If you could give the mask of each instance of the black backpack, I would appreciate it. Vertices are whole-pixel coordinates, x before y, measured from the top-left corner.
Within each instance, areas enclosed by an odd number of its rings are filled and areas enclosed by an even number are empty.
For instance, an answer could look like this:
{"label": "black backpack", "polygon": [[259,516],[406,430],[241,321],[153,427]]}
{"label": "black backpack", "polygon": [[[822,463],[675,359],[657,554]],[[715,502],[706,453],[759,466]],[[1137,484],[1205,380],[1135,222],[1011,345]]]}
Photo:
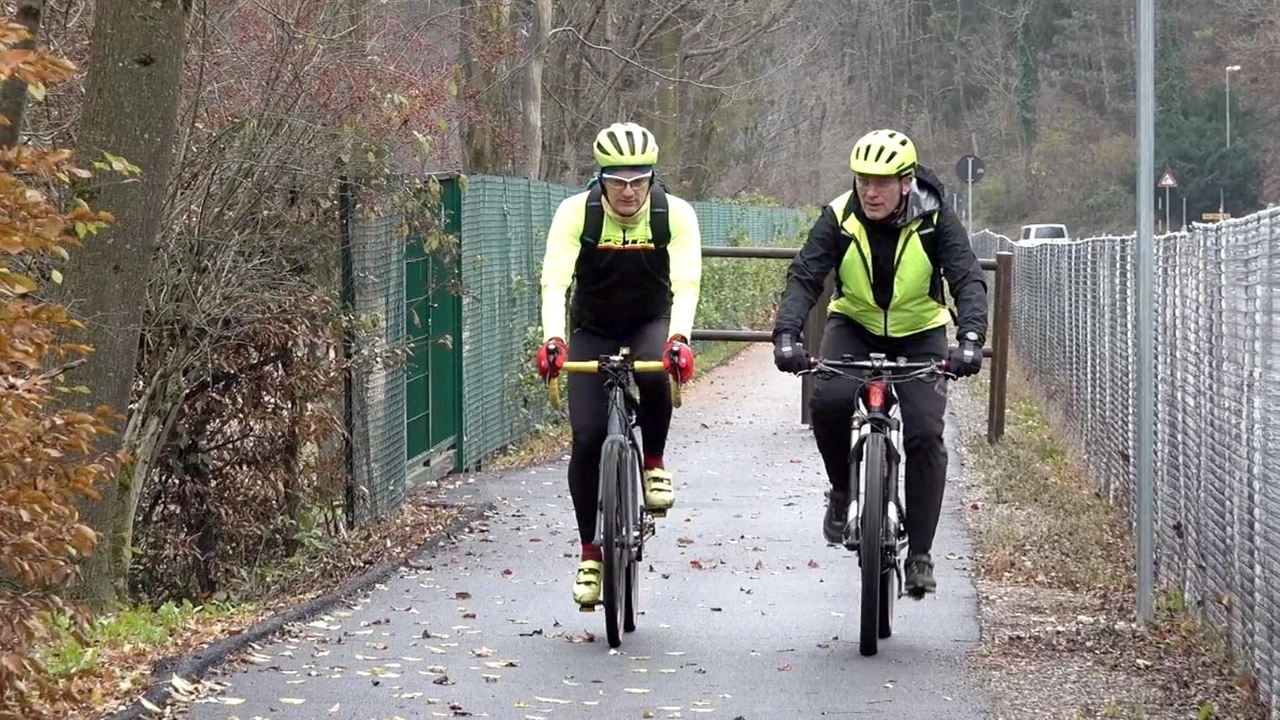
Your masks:
{"label": "black backpack", "polygon": [[[665,187],[661,181],[655,178],[650,190],[650,225],[654,247],[661,249],[668,245],[670,238],[670,227],[667,197]],[[597,182],[592,182],[586,202],[586,210],[581,237],[582,244],[598,245],[603,228],[605,212],[602,203],[602,186]]]}

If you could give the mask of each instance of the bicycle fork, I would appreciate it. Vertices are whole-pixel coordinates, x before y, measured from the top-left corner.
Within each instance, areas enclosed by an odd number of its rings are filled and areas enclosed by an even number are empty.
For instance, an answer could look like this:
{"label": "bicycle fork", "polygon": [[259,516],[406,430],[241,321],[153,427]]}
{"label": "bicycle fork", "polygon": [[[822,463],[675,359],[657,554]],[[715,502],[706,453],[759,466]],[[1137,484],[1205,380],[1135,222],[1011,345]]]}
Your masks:
{"label": "bicycle fork", "polygon": [[[899,596],[904,583],[904,574],[900,557],[907,544],[907,537],[901,504],[901,475],[903,464],[899,449],[901,445],[901,428],[897,427],[881,430],[864,421],[858,421],[854,428],[857,440],[852,451],[854,464],[858,469],[857,477],[850,480],[857,483],[857,490],[851,502],[844,532],[844,546],[849,550],[859,553],[861,546],[861,509],[865,501],[867,482],[866,463],[862,461],[864,438],[873,432],[882,432],[887,435],[888,464],[891,477],[887,489],[886,511],[884,515],[884,534],[880,547],[888,564],[892,565],[898,581]],[[860,557],[859,562],[865,561]]]}

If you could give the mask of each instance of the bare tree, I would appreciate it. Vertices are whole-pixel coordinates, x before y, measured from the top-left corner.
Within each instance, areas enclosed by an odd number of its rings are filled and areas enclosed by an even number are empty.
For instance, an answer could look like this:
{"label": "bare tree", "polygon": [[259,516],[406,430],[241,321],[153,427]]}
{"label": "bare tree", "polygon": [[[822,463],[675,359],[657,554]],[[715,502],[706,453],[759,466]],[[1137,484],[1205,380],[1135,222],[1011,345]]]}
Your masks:
{"label": "bare tree", "polygon": [[525,158],[525,175],[534,179],[541,178],[543,170],[544,123],[543,118],[543,72],[553,17],[552,0],[532,0],[532,21],[528,24],[527,43],[529,56],[522,100]]}

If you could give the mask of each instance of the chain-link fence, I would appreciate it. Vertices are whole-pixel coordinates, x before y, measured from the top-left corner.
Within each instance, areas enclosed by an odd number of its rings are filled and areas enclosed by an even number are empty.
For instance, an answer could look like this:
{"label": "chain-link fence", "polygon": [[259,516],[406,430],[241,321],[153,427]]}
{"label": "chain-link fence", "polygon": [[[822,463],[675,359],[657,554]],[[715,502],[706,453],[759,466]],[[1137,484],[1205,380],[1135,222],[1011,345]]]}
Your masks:
{"label": "chain-link fence", "polygon": [[348,343],[348,356],[355,360],[348,389],[346,426],[349,432],[347,513],[350,524],[365,524],[398,508],[404,497],[406,473],[406,371],[403,363],[387,357],[389,352],[404,345],[406,333],[405,310],[405,223],[402,211],[393,207],[365,206],[352,200],[350,188],[343,186],[343,215],[344,221],[343,300],[353,324]]}
{"label": "chain-link fence", "polygon": [[[1155,459],[1156,576],[1162,590],[1178,593],[1227,639],[1258,676],[1261,696],[1280,712],[1280,408],[1280,348],[1272,297],[1280,274],[1280,208],[1225,223],[1193,226],[1190,232],[1159,236],[1155,242]],[[1134,520],[1136,475],[1134,269],[1134,237],[1100,237],[1063,244],[1025,246],[985,231],[974,235],[975,250],[985,258],[1003,249],[1014,252],[1012,347],[1034,382],[1066,419],[1070,434],[1104,492]]]}
{"label": "chain-link fence", "polygon": [[[471,176],[463,193],[462,230],[464,416],[463,464],[469,465],[520,438],[544,417],[545,393],[530,383],[530,359],[539,338],[534,337],[539,324],[540,270],[548,226],[560,201],[585,189],[510,177]],[[798,243],[813,217],[802,210],[694,201],[704,245]],[[700,315],[707,303],[700,303]],[[779,274],[786,268],[778,263]]]}

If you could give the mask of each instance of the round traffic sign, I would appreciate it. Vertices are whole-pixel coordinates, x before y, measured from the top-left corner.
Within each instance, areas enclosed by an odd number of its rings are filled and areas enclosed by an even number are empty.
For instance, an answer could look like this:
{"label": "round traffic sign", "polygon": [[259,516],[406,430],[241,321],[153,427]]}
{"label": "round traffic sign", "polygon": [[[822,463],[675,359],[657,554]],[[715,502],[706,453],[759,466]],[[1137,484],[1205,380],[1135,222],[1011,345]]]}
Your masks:
{"label": "round traffic sign", "polygon": [[965,155],[957,162],[956,171],[957,176],[962,183],[976,183],[980,181],[985,174],[985,168],[981,159],[974,155]]}

